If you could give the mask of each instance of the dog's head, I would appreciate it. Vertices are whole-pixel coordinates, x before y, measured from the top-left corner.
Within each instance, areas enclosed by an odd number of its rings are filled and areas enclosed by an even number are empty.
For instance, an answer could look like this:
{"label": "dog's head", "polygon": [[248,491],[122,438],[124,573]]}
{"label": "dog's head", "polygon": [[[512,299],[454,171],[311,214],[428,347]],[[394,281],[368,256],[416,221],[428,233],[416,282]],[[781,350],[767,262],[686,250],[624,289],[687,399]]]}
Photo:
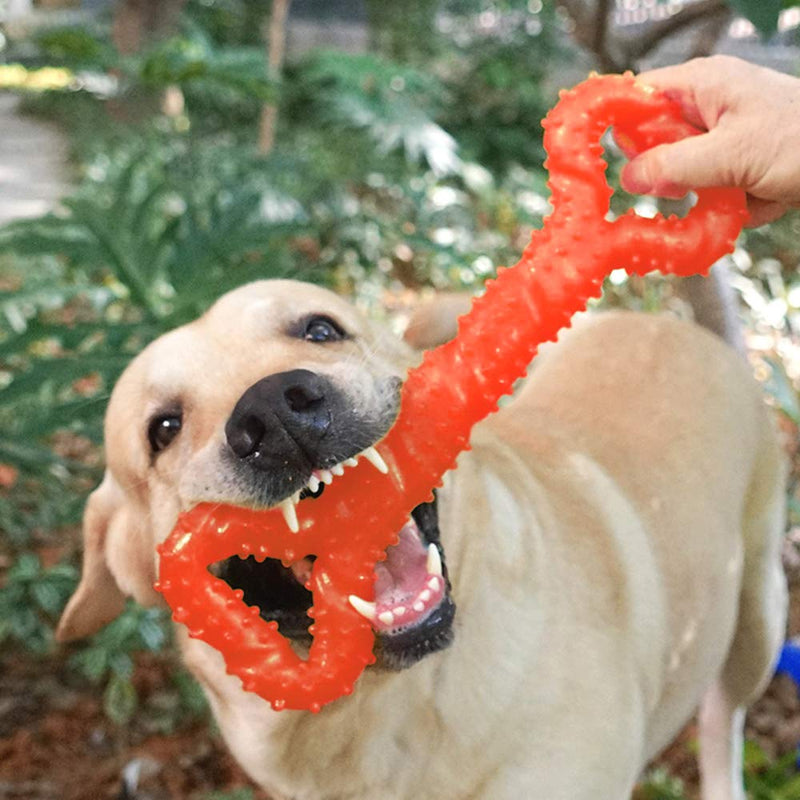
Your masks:
{"label": "dog's head", "polygon": [[[84,520],[84,563],[82,580],[65,611],[57,633],[62,640],[85,636],[117,616],[127,595],[146,605],[161,601],[153,589],[157,568],[156,545],[167,537],[180,513],[205,500],[262,508],[280,506],[290,528],[304,508],[362,455],[383,468],[372,446],[386,434],[398,413],[400,386],[414,355],[403,343],[370,323],[343,299],[319,287],[291,281],[262,281],[224,295],[202,318],[156,340],[131,363],[112,392],[105,424],[107,468],[103,482],[89,499]],[[418,507],[376,570],[376,603],[359,609],[375,623],[383,664],[402,667],[450,642],[453,607],[448,595],[432,598],[425,585],[431,570],[439,569],[440,548],[435,503]],[[282,634],[301,640],[308,638],[310,593],[304,588],[315,554],[309,554],[289,567],[269,558],[262,562],[234,557],[214,566],[218,575],[244,592],[246,603],[258,605],[264,618],[277,621]]]}

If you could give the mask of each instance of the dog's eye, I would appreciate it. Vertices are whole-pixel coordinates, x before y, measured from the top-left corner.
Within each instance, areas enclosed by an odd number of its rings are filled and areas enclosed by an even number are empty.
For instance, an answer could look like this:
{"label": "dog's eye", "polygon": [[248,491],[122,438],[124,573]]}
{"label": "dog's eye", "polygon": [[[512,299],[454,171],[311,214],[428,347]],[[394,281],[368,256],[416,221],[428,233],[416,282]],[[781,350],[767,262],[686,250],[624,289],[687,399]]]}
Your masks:
{"label": "dog's eye", "polygon": [[317,343],[322,343],[332,341],[339,341],[345,338],[345,334],[341,327],[332,320],[326,317],[312,317],[306,324],[303,336],[305,340]]}
{"label": "dog's eye", "polygon": [[150,421],[148,429],[148,438],[152,452],[157,453],[165,449],[175,438],[180,431],[182,426],[182,415],[175,413],[170,413],[157,416]]}

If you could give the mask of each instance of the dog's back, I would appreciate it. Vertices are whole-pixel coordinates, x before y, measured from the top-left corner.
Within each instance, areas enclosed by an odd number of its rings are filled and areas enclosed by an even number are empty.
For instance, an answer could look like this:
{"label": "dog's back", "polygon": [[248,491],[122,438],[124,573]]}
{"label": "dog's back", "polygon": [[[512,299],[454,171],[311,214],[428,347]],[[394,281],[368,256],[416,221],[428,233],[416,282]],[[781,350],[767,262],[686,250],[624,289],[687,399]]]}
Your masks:
{"label": "dog's back", "polygon": [[[551,623],[540,628],[538,646],[563,669],[575,670],[566,680],[551,676],[547,691],[525,701],[549,737],[579,738],[590,751],[620,754],[637,738],[635,722],[641,719],[641,763],[667,745],[707,693],[701,721],[704,781],[712,798],[734,798],[738,736],[731,732],[741,725],[741,709],[757,696],[769,674],[784,629],[785,587],[779,559],[784,507],[782,456],[762,397],[743,360],[713,336],[693,325],[665,317],[622,314],[600,315],[568,334],[534,366],[532,377],[516,399],[476,432],[472,458],[482,463],[479,472],[501,474],[505,487],[517,486],[515,503],[530,503],[529,559],[546,561],[545,573],[530,573],[550,586],[531,589],[538,605],[569,608],[548,611]],[[485,553],[515,551],[514,528],[499,532],[496,525],[479,534]],[[583,798],[575,773],[563,789],[554,784],[548,797]],[[631,728],[623,732],[616,723],[630,714]],[[553,772],[554,746],[544,747]],[[521,499],[527,475],[531,500]],[[628,694],[617,695],[622,675]],[[603,792],[595,783],[596,797],[614,797]],[[470,526],[466,516],[452,527]],[[553,719],[542,725],[549,706]],[[477,496],[475,484],[463,494]],[[600,675],[613,676],[603,685]]]}

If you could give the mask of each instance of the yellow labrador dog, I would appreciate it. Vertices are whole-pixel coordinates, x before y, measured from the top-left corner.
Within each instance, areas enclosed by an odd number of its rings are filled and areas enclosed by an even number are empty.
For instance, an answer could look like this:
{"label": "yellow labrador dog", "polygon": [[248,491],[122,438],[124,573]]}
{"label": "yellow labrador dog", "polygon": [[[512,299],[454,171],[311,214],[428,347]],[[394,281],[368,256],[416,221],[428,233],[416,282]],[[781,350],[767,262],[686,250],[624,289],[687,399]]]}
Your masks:
{"label": "yellow labrador dog", "polygon": [[[353,693],[319,712],[276,712],[227,673],[218,652],[180,633],[183,655],[209,697],[223,736],[243,768],[277,800],[625,800],[645,765],[700,707],[701,766],[706,800],[743,800],[739,758],[743,708],[761,692],[783,633],[786,596],[778,553],[784,522],[781,456],[757,387],[741,358],[700,327],[663,317],[614,312],[588,321],[542,354],[519,397],[474,430],[471,451],[464,453],[433,503],[417,508],[377,571],[375,603],[352,600],[376,625],[378,663],[363,674]],[[385,469],[372,447],[393,424],[402,376],[415,357],[410,348],[369,324],[343,299],[317,287],[288,280],[251,283],[223,297],[202,318],[157,340],[132,362],[113,392],[106,421],[108,470],[86,508],[84,576],[60,623],[61,639],[87,635],[118,614],[126,595],[153,605],[157,544],[167,536],[180,511],[206,500],[283,508],[289,526],[330,482],[362,456]],[[309,594],[303,587],[314,553],[289,566],[231,558],[217,571],[299,644],[307,641]],[[424,594],[431,575],[439,577],[441,591]]]}

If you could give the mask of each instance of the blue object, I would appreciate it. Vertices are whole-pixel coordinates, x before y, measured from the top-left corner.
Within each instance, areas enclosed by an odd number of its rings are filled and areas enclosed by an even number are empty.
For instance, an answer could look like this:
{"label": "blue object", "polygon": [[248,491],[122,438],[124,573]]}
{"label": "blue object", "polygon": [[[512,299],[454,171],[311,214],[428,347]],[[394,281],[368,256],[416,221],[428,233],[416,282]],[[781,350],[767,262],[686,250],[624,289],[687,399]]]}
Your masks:
{"label": "blue object", "polygon": [[775,668],[776,673],[784,673],[789,675],[800,688],[800,641],[793,640],[785,643]]}
{"label": "blue object", "polygon": [[[786,642],[784,645],[775,668],[776,674],[780,673],[787,674],[791,677],[798,689],[800,689],[800,641],[795,639]],[[796,765],[800,771],[800,746],[798,745]]]}

